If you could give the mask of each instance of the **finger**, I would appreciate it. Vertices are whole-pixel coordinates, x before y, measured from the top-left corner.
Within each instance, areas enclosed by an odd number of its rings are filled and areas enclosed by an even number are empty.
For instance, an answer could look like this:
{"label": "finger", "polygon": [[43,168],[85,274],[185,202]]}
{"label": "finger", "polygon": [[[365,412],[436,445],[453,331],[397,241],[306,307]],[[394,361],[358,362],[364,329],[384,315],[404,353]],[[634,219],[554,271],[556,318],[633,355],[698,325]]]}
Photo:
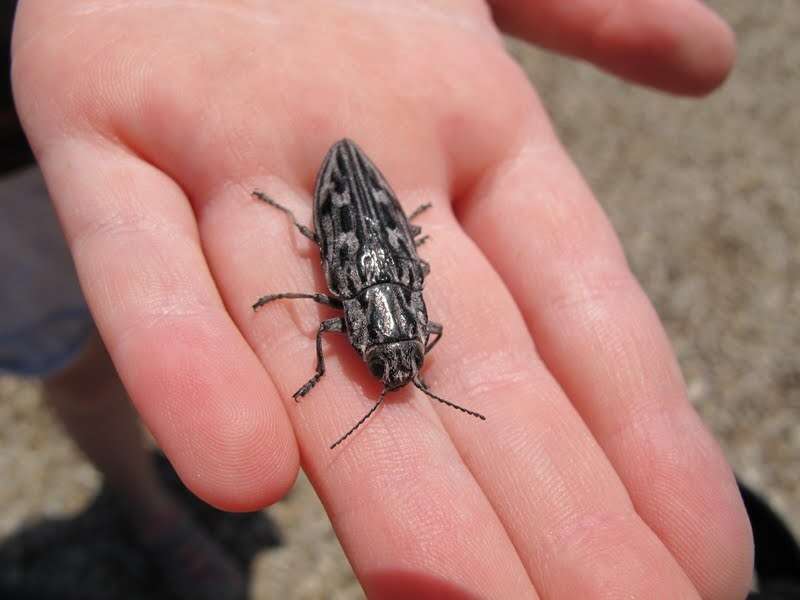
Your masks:
{"label": "finger", "polygon": [[550,131],[537,131],[535,138],[501,165],[487,179],[485,185],[459,207],[461,221],[506,282],[519,305],[541,355],[604,450],[628,490],[638,513],[665,543],[701,592],[702,598],[742,598],[750,583],[752,548],[748,523],[730,469],[714,442],[687,401],[680,373],[657,317],[627,267],[613,230]]}
{"label": "finger", "polygon": [[[333,452],[329,446],[351,428],[374,404],[381,390],[341,334],[328,333],[323,344],[327,370],[323,378],[298,404],[291,400],[292,394],[315,372],[315,337],[320,321],[342,313],[304,300],[287,300],[268,304],[255,313],[250,308],[255,299],[267,293],[325,291],[319,268],[319,252],[312,242],[298,234],[285,214],[251,197],[250,188],[230,184],[203,205],[200,215],[201,231],[210,261],[230,311],[277,383],[297,432],[304,467],[324,504],[343,547],[367,594],[383,598],[387,588],[416,591],[415,597],[442,597],[435,591],[449,590],[447,597],[536,598],[536,594],[499,519],[459,457],[428,403],[407,389],[390,394],[379,411]],[[258,180],[252,184],[294,211],[300,222],[310,223],[307,194],[294,192],[275,178]]]}
{"label": "finger", "polygon": [[500,26],[512,34],[547,48],[587,60],[608,71],[624,78],[675,93],[693,95],[709,93],[723,81],[731,69],[734,55],[734,37],[729,27],[699,0],[581,0],[570,2],[555,0],[490,0],[494,14]]}
{"label": "finger", "polygon": [[[426,289],[430,317],[445,323],[444,337],[427,361],[426,380],[436,394],[486,415],[486,422],[478,422],[443,405],[435,407],[468,466],[501,519],[542,598],[698,597],[691,583],[665,547],[637,514],[620,479],[560,388],[537,355],[518,309],[500,280],[480,252],[455,223],[428,225],[434,216],[419,220],[432,239],[424,254],[433,267]],[[433,198],[434,206],[442,206],[444,198]]]}
{"label": "finger", "polygon": [[231,510],[255,509],[280,499],[295,480],[298,464],[296,444],[281,402],[258,360],[231,321],[217,293],[200,248],[192,210],[180,189],[160,171],[112,145],[67,139],[40,149],[39,159],[71,249],[86,299],[100,332],[133,403],[189,488],[212,504]]}

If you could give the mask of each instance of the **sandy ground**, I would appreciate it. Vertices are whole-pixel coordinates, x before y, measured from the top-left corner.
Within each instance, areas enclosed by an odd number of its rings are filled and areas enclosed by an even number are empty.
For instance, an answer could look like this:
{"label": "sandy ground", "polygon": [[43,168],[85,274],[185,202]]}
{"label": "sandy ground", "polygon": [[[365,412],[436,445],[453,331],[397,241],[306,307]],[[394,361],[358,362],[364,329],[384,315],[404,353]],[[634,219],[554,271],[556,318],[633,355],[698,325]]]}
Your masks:
{"label": "sandy ground", "polygon": [[[739,475],[766,496],[800,533],[800,314],[800,165],[799,154],[800,112],[796,107],[800,89],[800,12],[791,0],[755,3],[738,0],[710,1],[734,26],[739,40],[739,65],[723,89],[704,101],[680,100],[626,85],[588,67],[514,44],[512,48],[540,92],[564,140],[617,228],[631,263],[665,323],[685,373],[691,399],[720,442]],[[25,532],[42,517],[68,518],[83,511],[99,487],[98,475],[80,459],[42,406],[35,383],[0,377],[0,540]],[[253,598],[358,598],[363,596],[307,482],[302,478],[292,495],[269,512],[284,536],[284,546],[261,551],[253,561]]]}

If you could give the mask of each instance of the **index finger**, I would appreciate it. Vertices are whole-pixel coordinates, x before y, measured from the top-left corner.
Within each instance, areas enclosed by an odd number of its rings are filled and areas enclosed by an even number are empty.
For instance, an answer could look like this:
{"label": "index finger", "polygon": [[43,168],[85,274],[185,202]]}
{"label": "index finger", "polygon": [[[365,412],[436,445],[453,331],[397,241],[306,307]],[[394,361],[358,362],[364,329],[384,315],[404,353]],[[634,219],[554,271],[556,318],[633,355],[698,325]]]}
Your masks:
{"label": "index finger", "polygon": [[135,406],[188,487],[211,504],[230,510],[252,510],[279,500],[291,486],[298,472],[298,453],[292,430],[274,387],[260,363],[229,317],[209,272],[201,247],[192,210],[180,187],[159,170],[112,143],[70,138],[38,150],[38,157],[70,247],[86,300],[105,344]]}

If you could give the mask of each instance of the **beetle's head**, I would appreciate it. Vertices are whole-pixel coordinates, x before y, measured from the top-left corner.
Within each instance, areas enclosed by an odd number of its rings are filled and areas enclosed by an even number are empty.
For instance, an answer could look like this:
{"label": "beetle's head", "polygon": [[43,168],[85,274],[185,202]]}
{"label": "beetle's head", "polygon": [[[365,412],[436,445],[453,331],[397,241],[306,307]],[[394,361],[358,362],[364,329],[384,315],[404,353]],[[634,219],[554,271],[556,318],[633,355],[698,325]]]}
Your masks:
{"label": "beetle's head", "polygon": [[366,354],[366,361],[371,372],[374,376],[382,380],[387,390],[396,389],[409,383],[418,373],[423,363],[424,347],[419,341],[408,340],[378,345],[369,349]]}

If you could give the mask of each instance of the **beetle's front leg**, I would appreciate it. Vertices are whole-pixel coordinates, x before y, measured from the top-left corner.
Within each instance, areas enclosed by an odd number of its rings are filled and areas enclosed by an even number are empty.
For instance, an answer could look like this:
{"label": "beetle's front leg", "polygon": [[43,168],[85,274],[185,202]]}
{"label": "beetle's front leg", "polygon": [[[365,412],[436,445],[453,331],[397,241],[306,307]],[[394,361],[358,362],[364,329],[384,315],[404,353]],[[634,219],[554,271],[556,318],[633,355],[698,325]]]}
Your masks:
{"label": "beetle's front leg", "polygon": [[437,322],[428,321],[427,326],[427,332],[429,336],[432,335],[436,336],[433,340],[428,342],[425,349],[425,354],[429,353],[438,342],[441,338],[443,333],[443,326]]}
{"label": "beetle's front leg", "polygon": [[342,302],[337,298],[319,293],[281,293],[277,294],[271,294],[263,296],[256,301],[252,306],[254,311],[266,304],[275,300],[284,299],[311,299],[318,303],[323,304],[337,308],[343,308]]}
{"label": "beetle's front leg", "polygon": [[414,220],[418,216],[426,211],[432,207],[432,203],[424,203],[420,205],[409,214],[407,218],[410,221]]}
{"label": "beetle's front leg", "polygon": [[345,327],[343,318],[339,317],[325,320],[321,323],[317,334],[316,341],[317,366],[315,375],[305,384],[299,390],[293,394],[293,398],[297,401],[311,390],[325,373],[325,367],[324,358],[322,350],[322,334],[326,332],[343,332]]}
{"label": "beetle's front leg", "polygon": [[291,218],[293,223],[300,233],[318,245],[320,244],[319,238],[315,232],[298,222],[292,211],[273,200],[261,191],[256,190],[252,192],[252,196],[263,201],[286,214]]}

